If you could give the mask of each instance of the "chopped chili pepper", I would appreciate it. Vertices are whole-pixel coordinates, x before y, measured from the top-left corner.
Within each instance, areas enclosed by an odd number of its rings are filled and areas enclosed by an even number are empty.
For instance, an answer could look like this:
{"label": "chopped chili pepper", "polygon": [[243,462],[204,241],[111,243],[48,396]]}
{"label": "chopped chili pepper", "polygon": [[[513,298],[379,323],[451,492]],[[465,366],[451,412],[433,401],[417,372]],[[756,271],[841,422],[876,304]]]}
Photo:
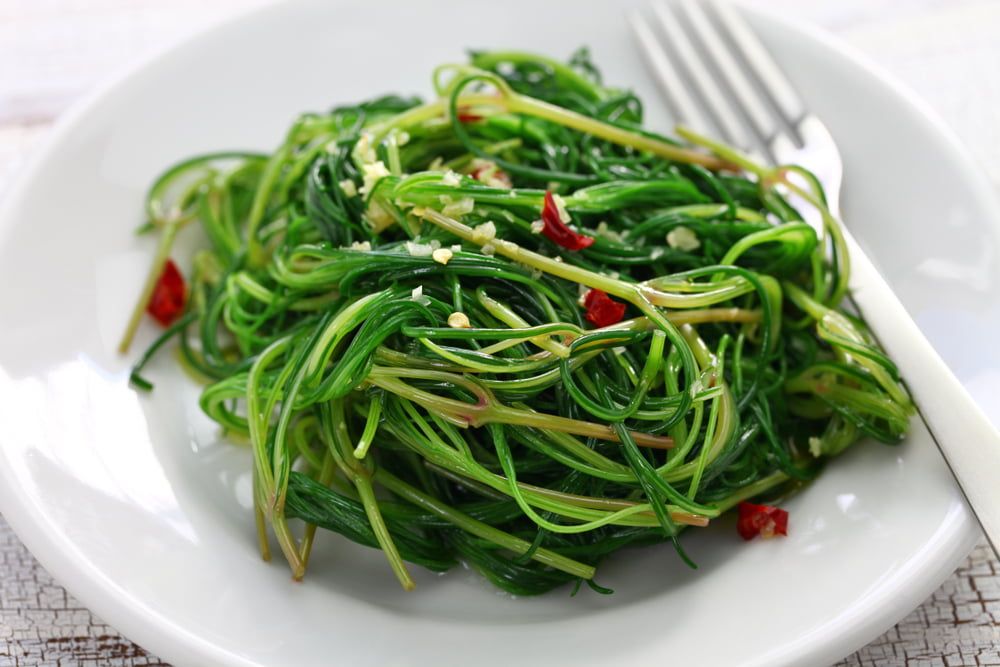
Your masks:
{"label": "chopped chili pepper", "polygon": [[599,327],[604,327],[622,321],[626,308],[626,304],[612,300],[605,292],[595,289],[590,289],[584,297],[585,316],[587,320]]}
{"label": "chopped chili pepper", "polygon": [[158,322],[165,327],[173,323],[183,312],[186,300],[187,291],[184,279],[176,265],[172,260],[168,259],[151,295],[146,311]]}
{"label": "chopped chili pepper", "polygon": [[487,184],[495,184],[508,189],[512,186],[512,182],[508,174],[493,164],[484,164],[477,167],[470,172],[470,176],[474,179]]}
{"label": "chopped chili pepper", "polygon": [[788,511],[776,507],[765,505],[758,505],[747,502],[741,502],[738,506],[738,513],[737,530],[742,538],[749,541],[758,535],[765,539],[774,537],[778,535],[787,536]]}
{"label": "chopped chili pepper", "polygon": [[467,107],[458,107],[456,114],[457,120],[462,123],[471,123],[481,121],[484,117],[481,115],[469,112]]}
{"label": "chopped chili pepper", "polygon": [[591,237],[580,234],[569,228],[560,217],[559,209],[551,192],[546,192],[544,196],[544,203],[541,214],[541,218],[544,225],[542,233],[555,243],[567,249],[575,251],[589,247],[595,240]]}

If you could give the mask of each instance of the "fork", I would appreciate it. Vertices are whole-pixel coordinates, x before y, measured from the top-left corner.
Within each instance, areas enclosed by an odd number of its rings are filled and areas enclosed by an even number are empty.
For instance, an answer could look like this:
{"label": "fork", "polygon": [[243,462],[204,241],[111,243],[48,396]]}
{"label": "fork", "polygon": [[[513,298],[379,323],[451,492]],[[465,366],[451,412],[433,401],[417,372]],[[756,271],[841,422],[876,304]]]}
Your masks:
{"label": "fork", "polygon": [[[707,135],[714,129],[727,143],[771,164],[797,164],[815,173],[826,190],[829,210],[839,220],[839,197],[842,180],[842,161],[834,139],[820,119],[810,112],[794,87],[738,12],[731,6],[720,0],[681,0],[668,4],[660,0],[651,6],[652,22],[639,10],[628,15],[639,46],[674,115],[675,120]],[[877,339],[897,364],[924,423],[956,479],[995,553],[1000,553],[1000,434],[932,347],[845,226],[841,225],[851,257],[850,299]]]}

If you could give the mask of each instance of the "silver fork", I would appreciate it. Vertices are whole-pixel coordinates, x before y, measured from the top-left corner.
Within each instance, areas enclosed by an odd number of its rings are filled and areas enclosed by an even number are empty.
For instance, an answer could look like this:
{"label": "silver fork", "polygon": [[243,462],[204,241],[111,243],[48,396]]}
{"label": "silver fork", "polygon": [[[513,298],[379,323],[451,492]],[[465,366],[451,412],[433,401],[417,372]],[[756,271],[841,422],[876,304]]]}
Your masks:
{"label": "silver fork", "polygon": [[[716,134],[728,143],[774,164],[798,164],[816,173],[825,188],[831,212],[839,219],[839,199],[843,166],[835,141],[821,121],[809,111],[801,97],[736,9],[720,0],[681,0],[668,4],[660,0],[651,6],[652,23],[638,10],[628,15],[637,41],[677,121],[707,134]],[[849,231],[842,226],[851,258],[850,298],[877,338],[896,363],[918,407],[922,419],[944,457],[996,553],[1000,544],[1000,434],[931,346]]]}

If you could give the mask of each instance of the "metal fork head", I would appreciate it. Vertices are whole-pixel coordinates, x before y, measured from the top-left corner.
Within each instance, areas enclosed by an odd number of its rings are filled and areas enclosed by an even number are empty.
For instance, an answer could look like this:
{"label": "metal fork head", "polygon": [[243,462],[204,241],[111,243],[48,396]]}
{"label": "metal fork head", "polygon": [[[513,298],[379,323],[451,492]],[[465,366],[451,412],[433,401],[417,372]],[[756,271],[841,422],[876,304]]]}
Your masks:
{"label": "metal fork head", "polygon": [[629,15],[630,22],[645,58],[677,122],[703,133],[717,136],[741,150],[775,164],[798,164],[814,172],[824,186],[831,210],[836,217],[842,174],[842,162],[834,140],[821,121],[809,112],[795,88],[739,13],[723,0],[658,0],[650,7],[651,20],[638,10]]}

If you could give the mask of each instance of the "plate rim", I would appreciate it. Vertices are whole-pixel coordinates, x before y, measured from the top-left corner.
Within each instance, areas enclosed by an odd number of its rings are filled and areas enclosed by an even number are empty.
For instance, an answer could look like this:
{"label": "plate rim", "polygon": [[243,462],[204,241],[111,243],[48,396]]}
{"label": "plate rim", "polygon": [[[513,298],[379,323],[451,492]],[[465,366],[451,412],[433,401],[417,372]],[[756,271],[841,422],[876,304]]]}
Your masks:
{"label": "plate rim", "polygon": [[[222,648],[197,633],[190,632],[123,589],[85,557],[69,538],[61,533],[36,504],[22,500],[8,466],[0,467],[0,512],[33,557],[76,598],[130,640],[157,655],[178,664],[210,664],[237,667],[256,667],[259,662]],[[898,586],[891,592],[896,603],[868,604],[865,614],[857,615],[847,624],[838,616],[825,625],[823,637],[789,643],[747,664],[797,664],[803,660],[836,660],[852,653],[895,625],[941,585],[980,540],[980,529],[967,507],[946,538],[938,547],[902,576],[893,577]],[[106,98],[141,76],[149,67],[213,35],[217,30],[236,28],[240,23],[254,22],[269,13],[287,11],[295,5],[307,5],[317,0],[270,0],[254,7],[239,9],[232,15],[218,18],[160,46],[108,76],[59,115],[37,149],[28,156],[24,169],[14,178],[0,204],[0,245],[16,224],[14,215],[29,188],[69,134]],[[967,184],[992,211],[988,224],[1000,228],[1000,198],[967,146],[925,101],[893,75],[844,40],[804,20],[782,16],[775,9],[752,6],[738,0],[732,3],[742,12],[800,35],[866,73],[903,105],[910,107],[929,132],[937,135],[956,163],[962,166]],[[0,448],[0,463],[6,458]],[[825,629],[832,624],[840,629]]]}

